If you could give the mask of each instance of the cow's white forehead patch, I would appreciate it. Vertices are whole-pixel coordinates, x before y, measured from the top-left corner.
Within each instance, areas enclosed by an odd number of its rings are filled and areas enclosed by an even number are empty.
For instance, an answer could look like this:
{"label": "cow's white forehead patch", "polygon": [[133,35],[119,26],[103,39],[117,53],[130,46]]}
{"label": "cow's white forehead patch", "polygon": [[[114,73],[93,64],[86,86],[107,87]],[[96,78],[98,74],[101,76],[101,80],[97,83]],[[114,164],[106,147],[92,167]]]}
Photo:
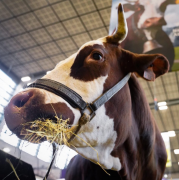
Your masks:
{"label": "cow's white forehead patch", "polygon": [[159,8],[160,8],[160,6],[165,0],[139,0],[139,4],[144,5],[142,6],[147,7],[142,14],[139,19],[138,24],[138,28],[141,28],[143,24],[147,19],[156,17],[159,18],[164,16],[163,12],[161,12]]}

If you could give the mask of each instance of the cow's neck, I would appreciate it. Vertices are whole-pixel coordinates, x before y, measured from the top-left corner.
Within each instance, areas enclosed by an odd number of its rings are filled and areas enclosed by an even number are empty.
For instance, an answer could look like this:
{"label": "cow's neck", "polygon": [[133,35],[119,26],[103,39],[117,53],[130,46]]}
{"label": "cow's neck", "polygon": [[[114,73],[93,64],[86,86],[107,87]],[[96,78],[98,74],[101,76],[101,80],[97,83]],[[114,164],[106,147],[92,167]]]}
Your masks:
{"label": "cow's neck", "polygon": [[[71,143],[76,147],[75,150],[84,157],[90,160],[95,163],[98,162],[106,169],[112,169],[118,171],[121,169],[121,163],[119,158],[118,157],[114,157],[111,153],[113,150],[117,137],[117,131],[115,131],[115,123],[116,119],[112,115],[117,112],[113,112],[113,108],[117,111],[116,107],[112,107],[114,103],[110,100],[106,104],[101,106],[96,112],[96,116],[88,123],[82,126],[79,132],[78,133],[78,137],[75,138]],[[122,76],[116,76],[116,73],[112,73],[114,74],[114,76],[111,81],[111,78],[107,78],[104,85],[104,92],[111,88],[123,78]],[[114,99],[115,101],[115,97],[123,91],[125,92],[123,88],[111,99]],[[122,103],[127,99],[122,99],[124,100],[120,102]],[[129,95],[130,91],[128,89],[128,97]],[[93,148],[89,147],[89,143]],[[123,126],[125,126],[125,123],[123,123]],[[119,101],[116,103],[120,103]],[[116,71],[118,70],[117,68]],[[129,100],[130,102],[130,97]],[[121,114],[123,113],[122,111]],[[127,132],[126,135],[127,137]],[[97,154],[98,151],[98,156]]]}
{"label": "cow's neck", "polygon": [[[112,98],[104,105],[99,108],[96,112],[96,115],[92,121],[81,128],[78,136],[84,140],[84,141],[78,138],[73,139],[73,143],[76,147],[75,150],[84,157],[94,162],[98,161],[96,152],[87,144],[83,141],[87,142],[98,151],[99,159],[99,163],[106,169],[110,169],[117,170],[123,179],[124,180],[144,180],[156,179],[156,170],[159,171],[155,166],[156,166],[154,162],[156,157],[154,157],[154,152],[155,136],[156,127],[151,115],[149,106],[142,90],[136,78],[133,74],[128,83]],[[144,178],[147,173],[148,179]],[[158,135],[160,133],[157,131]],[[165,163],[163,167],[165,167]]]}
{"label": "cow's neck", "polygon": [[[118,134],[118,136],[114,150],[111,154],[120,159],[122,165],[122,169],[119,172],[121,176],[125,180],[143,180],[156,179],[156,173],[154,169],[157,169],[155,164],[154,149],[155,149],[154,145],[155,137],[151,137],[154,136],[156,127],[151,114],[149,106],[145,97],[144,93],[139,84],[136,77],[133,75],[129,81],[128,86],[125,86],[124,91],[118,97],[120,102],[122,97],[123,101],[121,107],[118,103],[118,114],[114,117],[115,121],[115,129]],[[130,99],[128,99],[128,93],[130,93]],[[115,101],[113,107],[116,107]],[[125,125],[122,124],[124,121]],[[117,121],[115,120],[119,117]]]}
{"label": "cow's neck", "polygon": [[115,157],[112,156],[111,153],[115,145],[115,142],[117,138],[117,134],[114,130],[114,120],[107,116],[105,112],[106,110],[104,105],[102,105],[96,112],[96,116],[88,123],[82,126],[79,132],[78,133],[78,137],[75,138],[71,143],[71,144],[75,146],[75,150],[81,155],[91,161],[95,163],[99,162],[102,167],[106,169],[120,170],[121,168],[121,164],[119,158]]}

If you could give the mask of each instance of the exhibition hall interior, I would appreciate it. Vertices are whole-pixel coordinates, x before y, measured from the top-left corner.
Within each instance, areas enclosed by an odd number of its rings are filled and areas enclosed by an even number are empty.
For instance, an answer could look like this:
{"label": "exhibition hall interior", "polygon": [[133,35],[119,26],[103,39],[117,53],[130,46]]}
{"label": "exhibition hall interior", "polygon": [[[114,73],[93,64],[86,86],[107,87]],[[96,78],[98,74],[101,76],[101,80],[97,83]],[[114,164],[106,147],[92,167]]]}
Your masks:
{"label": "exhibition hall interior", "polygon": [[[58,145],[58,150],[54,156],[53,141],[46,141],[33,143],[29,140],[17,137],[15,132],[10,131],[6,123],[4,109],[9,103],[12,97],[16,94],[25,90],[28,85],[44,76],[51,77],[56,76],[53,70],[80,51],[85,43],[89,42],[90,47],[93,41],[103,37],[110,37],[117,31],[120,9],[117,4],[122,3],[124,14],[128,28],[126,38],[121,42],[119,41],[118,47],[137,54],[162,54],[168,59],[170,66],[168,66],[167,73],[151,81],[144,78],[138,73],[132,72],[136,77],[143,89],[150,109],[165,145],[165,149],[167,153],[167,161],[165,170],[162,176],[162,180],[179,180],[179,21],[178,17],[179,7],[179,0],[154,0],[150,1],[144,0],[2,0],[0,3],[0,163],[0,169],[4,170],[0,176],[0,180],[27,179],[43,180],[50,168],[47,180],[66,180],[66,170],[72,158],[78,154],[75,147],[70,148],[65,145]],[[140,113],[144,111],[137,106],[142,102],[138,97],[138,102],[134,104]],[[154,62],[146,73],[152,69],[156,71]],[[85,141],[85,143],[93,150],[93,145]],[[109,176],[103,167],[99,166],[105,174]],[[75,91],[76,87],[70,86],[71,90]],[[63,75],[63,72],[58,72],[58,76]],[[85,85],[83,80],[81,86]],[[99,91],[94,88],[92,91]],[[68,78],[62,81],[68,81]],[[126,123],[125,126],[131,126]],[[88,133],[93,132],[90,129]],[[52,164],[53,156],[55,158]],[[96,99],[100,97],[96,95]],[[89,123],[96,119],[92,119]]]}

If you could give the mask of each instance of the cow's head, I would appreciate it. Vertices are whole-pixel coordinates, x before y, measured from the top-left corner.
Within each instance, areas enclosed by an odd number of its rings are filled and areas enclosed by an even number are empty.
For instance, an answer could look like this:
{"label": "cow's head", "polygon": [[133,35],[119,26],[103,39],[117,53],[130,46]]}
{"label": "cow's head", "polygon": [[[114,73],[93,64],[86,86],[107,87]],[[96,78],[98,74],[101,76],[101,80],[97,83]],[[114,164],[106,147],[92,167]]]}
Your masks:
{"label": "cow's head", "polygon": [[[116,31],[113,35],[88,42],[81,47],[77,52],[65,60],[58,63],[54,69],[48,74],[43,77],[49,79],[59,82],[76,91],[86,102],[90,103],[97,99],[105,92],[112,87],[130,72],[135,72],[146,80],[152,80],[168,71],[168,62],[166,58],[160,54],[148,55],[140,55],[129,52],[121,48],[120,43],[126,36],[127,33],[126,22],[123,15],[122,5],[119,5],[118,10],[118,27]],[[131,115],[129,112],[131,105],[130,91],[127,84],[106,104],[101,106],[96,112],[96,116],[88,123],[82,126],[78,134],[80,138],[76,137],[71,141],[72,148],[75,146],[76,151],[92,161],[96,162],[98,161],[96,152],[83,141],[85,141],[95,148],[98,152],[100,162],[105,168],[110,169],[118,170],[121,168],[120,159],[111,154],[115,146],[115,143],[122,144],[128,136],[128,132],[131,130],[130,123]],[[66,101],[62,98],[46,90],[34,88],[28,88],[13,97],[8,105],[5,109],[5,119],[8,127],[12,131],[24,123],[49,118],[53,120],[55,116],[62,116],[63,119],[70,119],[68,123],[72,126],[78,125],[81,114],[79,109],[73,107]],[[120,116],[115,115],[118,111],[115,106],[116,102],[119,106]],[[25,138],[16,131],[14,132],[21,138]],[[121,127],[123,129],[119,132],[117,127]]]}
{"label": "cow's head", "polygon": [[164,25],[166,25],[166,23],[164,19],[164,13],[168,5],[173,4],[178,4],[179,2],[178,0],[159,0],[155,1],[155,0],[150,1],[146,0],[125,0],[129,3],[125,4],[124,5],[124,10],[125,12],[130,11],[135,11],[137,15],[136,19],[135,19],[137,22],[137,27],[139,28],[146,29],[154,27],[160,27]]}

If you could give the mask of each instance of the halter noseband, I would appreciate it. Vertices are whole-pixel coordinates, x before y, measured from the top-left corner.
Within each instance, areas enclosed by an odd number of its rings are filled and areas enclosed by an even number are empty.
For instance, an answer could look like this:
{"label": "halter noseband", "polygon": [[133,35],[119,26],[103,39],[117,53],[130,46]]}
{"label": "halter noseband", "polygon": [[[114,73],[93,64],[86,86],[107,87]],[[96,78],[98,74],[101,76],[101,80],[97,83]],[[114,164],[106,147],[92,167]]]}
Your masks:
{"label": "halter noseband", "polygon": [[[28,87],[30,87],[44,89],[57,95],[61,97],[69,103],[72,107],[77,108],[80,110],[81,114],[82,114],[80,120],[82,121],[79,123],[84,124],[88,121],[92,120],[95,115],[95,111],[101,106],[107,102],[110,99],[120,90],[121,90],[128,81],[131,75],[131,73],[128,73],[125,77],[110,89],[94,101],[92,103],[88,103],[84,101],[80,95],[65,85],[53,80],[47,79],[39,79],[37,80],[33,83],[27,86]],[[83,112],[87,109],[89,109],[91,113],[88,115],[85,113]]]}

